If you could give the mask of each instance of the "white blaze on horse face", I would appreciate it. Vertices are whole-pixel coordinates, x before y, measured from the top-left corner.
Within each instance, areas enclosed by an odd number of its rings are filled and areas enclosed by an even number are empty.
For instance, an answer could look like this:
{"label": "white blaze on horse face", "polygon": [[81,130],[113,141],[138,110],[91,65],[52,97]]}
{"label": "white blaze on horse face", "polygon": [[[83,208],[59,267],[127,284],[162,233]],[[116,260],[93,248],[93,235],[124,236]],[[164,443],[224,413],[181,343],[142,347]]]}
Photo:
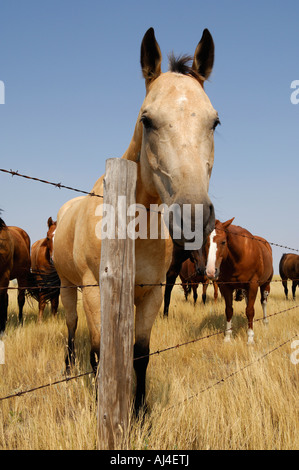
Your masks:
{"label": "white blaze on horse face", "polygon": [[210,239],[210,244],[206,269],[206,273],[207,277],[211,279],[215,278],[216,268],[216,260],[217,248],[217,244],[214,240],[216,233],[215,229],[211,232]]}

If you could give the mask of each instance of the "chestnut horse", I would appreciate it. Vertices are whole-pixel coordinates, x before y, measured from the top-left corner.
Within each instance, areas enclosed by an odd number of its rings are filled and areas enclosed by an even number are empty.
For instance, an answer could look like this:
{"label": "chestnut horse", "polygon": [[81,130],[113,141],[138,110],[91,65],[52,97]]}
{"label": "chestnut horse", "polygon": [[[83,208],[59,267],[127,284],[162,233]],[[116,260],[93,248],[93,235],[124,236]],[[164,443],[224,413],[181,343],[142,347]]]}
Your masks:
{"label": "chestnut horse", "polygon": [[287,281],[288,279],[292,280],[292,291],[293,299],[295,300],[296,287],[299,286],[299,255],[288,253],[290,254],[283,254],[279,264],[279,270],[283,285],[286,298],[288,298],[288,292]]}
{"label": "chestnut horse", "polygon": [[[219,121],[218,116],[203,88],[204,82],[211,74],[214,57],[214,43],[209,31],[205,30],[195,52],[192,66],[188,66],[186,57],[171,60],[171,69],[165,73],[161,72],[161,51],[151,27],[144,36],[141,46],[141,65],[146,87],[146,96],[140,110],[131,143],[122,158],[137,162],[136,203],[148,208],[153,204],[177,204],[203,205],[203,230],[205,235],[211,231],[215,222],[214,209],[208,195],[209,182],[214,160],[214,130]],[[84,196],[69,201],[59,210],[54,243],[54,263],[60,278],[62,287],[91,284],[99,284],[101,241],[99,236],[102,218],[99,214],[103,201],[98,197]],[[148,236],[144,239],[137,238],[135,245],[136,264],[135,279],[135,304],[136,308],[135,323],[134,367],[136,375],[135,411],[139,411],[145,403],[145,386],[151,330],[162,301],[162,291],[160,285],[164,280],[171,260],[172,240],[161,237],[150,239],[150,211],[147,215]],[[90,358],[92,367],[96,372],[100,348],[100,292],[98,287],[83,288],[83,304],[90,333],[91,347]],[[66,360],[67,370],[74,363],[74,340],[77,323],[77,291],[73,288],[62,288],[61,299],[65,308],[68,331],[68,354]],[[96,181],[92,191],[99,195],[103,195],[103,176]],[[175,242],[184,246],[185,240],[183,236]]]}
{"label": "chestnut horse", "polygon": [[[196,302],[198,297],[197,292],[198,287],[200,283],[203,284],[202,299],[204,305],[206,302],[206,294],[209,283],[209,280],[206,275],[199,275],[196,270],[195,264],[190,260],[192,259],[187,259],[182,265],[181,270],[179,275],[182,282],[182,287],[183,287],[186,300],[187,300],[189,294],[192,289],[193,295],[194,305]],[[214,289],[214,300],[216,301],[218,297],[218,287],[216,282],[212,280]]]}
{"label": "chestnut horse", "polygon": [[244,228],[232,225],[234,218],[223,223],[216,219],[215,227],[208,239],[206,246],[207,259],[206,270],[206,274],[209,279],[217,280],[221,293],[225,300],[227,324],[225,334],[225,341],[231,340],[232,331],[231,322],[233,314],[233,293],[236,289],[238,294],[242,291],[246,299],[246,314],[248,321],[248,344],[253,343],[254,334],[253,329],[254,305],[258,290],[260,288],[264,322],[267,323],[266,312],[267,298],[270,291],[270,283],[273,276],[273,266],[272,251],[271,247],[267,241],[260,237],[254,236]]}
{"label": "chestnut horse", "polygon": [[[32,245],[31,254],[31,270],[35,280],[35,285],[39,285],[43,286],[45,278],[50,274],[55,275],[56,271],[52,260],[53,244],[53,240],[56,228],[56,224],[50,216],[47,222],[48,226],[47,237],[37,241]],[[39,303],[39,322],[42,322],[43,314],[47,301],[50,301],[51,305],[51,311],[53,315],[56,315],[59,303],[59,287],[55,289],[44,286],[40,289],[33,290],[32,294]]]}
{"label": "chestnut horse", "polygon": [[7,320],[8,300],[8,295],[7,291],[10,280],[17,279],[19,289],[18,294],[19,322],[22,323],[23,309],[25,301],[25,287],[28,287],[30,274],[30,239],[27,233],[21,228],[13,226],[6,226],[5,222],[0,217],[0,333],[4,332]]}

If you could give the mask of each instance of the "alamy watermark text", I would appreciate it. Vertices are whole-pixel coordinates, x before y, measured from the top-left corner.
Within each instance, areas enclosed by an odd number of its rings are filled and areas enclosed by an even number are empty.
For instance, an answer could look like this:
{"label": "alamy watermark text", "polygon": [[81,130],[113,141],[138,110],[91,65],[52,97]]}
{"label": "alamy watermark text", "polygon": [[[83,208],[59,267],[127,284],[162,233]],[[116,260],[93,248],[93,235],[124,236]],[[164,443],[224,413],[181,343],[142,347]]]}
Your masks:
{"label": "alamy watermark text", "polygon": [[299,104],[299,80],[293,80],[291,83],[290,88],[295,90],[291,93],[290,99],[292,104],[296,105]]}

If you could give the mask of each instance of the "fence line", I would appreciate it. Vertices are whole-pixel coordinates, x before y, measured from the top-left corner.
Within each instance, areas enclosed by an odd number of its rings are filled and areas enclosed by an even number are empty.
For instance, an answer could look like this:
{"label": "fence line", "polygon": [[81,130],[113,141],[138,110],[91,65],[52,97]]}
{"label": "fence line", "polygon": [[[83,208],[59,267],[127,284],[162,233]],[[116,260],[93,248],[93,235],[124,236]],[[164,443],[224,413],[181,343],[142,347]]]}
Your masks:
{"label": "fence line", "polygon": [[[99,284],[84,284],[68,286],[52,285],[45,285],[29,286],[16,286],[0,287],[0,290],[31,290],[66,289],[70,289],[78,288],[80,289],[92,287],[100,287]],[[160,282],[162,283],[145,283],[135,284],[135,287],[155,287],[178,286],[182,286],[183,282],[176,282],[173,284],[167,283]],[[260,284],[260,281],[219,281],[215,280],[217,285],[242,284]],[[190,276],[187,281],[190,286],[200,284],[196,282],[189,282],[189,279],[196,276],[196,273]],[[273,279],[268,283],[282,282],[282,279]],[[299,279],[293,279],[289,281],[299,282]],[[213,281],[209,281],[208,285],[213,285]]]}
{"label": "fence line", "polygon": [[[195,343],[209,338],[223,334],[223,331],[217,331],[219,332],[212,333],[203,337],[196,338],[192,340],[173,346],[160,350],[155,351],[145,356],[140,357],[134,360],[136,360],[143,359],[154,355],[158,355],[164,352],[171,350],[180,348],[180,347]],[[268,315],[267,314],[267,319],[278,315],[286,312],[292,310],[299,308],[299,305],[296,305]],[[256,323],[263,320],[265,318],[260,318],[254,319],[253,322]],[[233,330],[230,328],[225,331]]]}
{"label": "fence line", "polygon": [[[197,393],[187,398],[177,406],[189,401],[205,391],[213,388],[217,385],[224,382],[249,367],[255,363],[260,361],[279,349],[298,336],[296,333],[295,335],[253,361],[226,376]],[[111,422],[111,432],[107,433],[106,409],[110,404],[110,397],[107,393],[106,408],[101,411],[100,406],[98,413],[98,434],[104,443],[104,448],[106,448],[107,435],[110,436],[114,444],[116,428]],[[16,397],[19,397],[32,392],[80,378],[91,374],[94,372],[86,372],[73,376],[69,376],[59,380],[32,388],[28,390],[25,390],[0,398],[0,402]],[[85,191],[58,183],[54,183],[49,181],[21,174],[17,171],[1,169],[0,167],[0,171],[5,173],[46,184],[53,186],[59,189],[66,189],[88,195],[103,198],[104,196],[91,192]],[[183,343],[150,353],[146,356],[138,357],[138,360],[150,356],[175,349],[190,344],[207,339],[223,333],[219,331],[200,338],[195,339]],[[99,287],[99,284],[91,284],[87,285],[59,286],[50,285],[44,286],[22,287],[22,289],[36,289],[42,291],[61,288],[72,288]],[[114,412],[117,407],[113,407],[109,411],[109,416],[117,417],[119,423],[123,422],[119,416],[130,418],[126,408],[122,414]],[[297,305],[274,313],[268,316],[268,318],[298,308],[299,306]],[[269,244],[275,246],[293,251],[299,252],[299,250],[277,243],[269,242]],[[167,286],[166,282],[156,284],[139,284],[135,285],[140,287],[151,286]],[[260,239],[254,236],[241,234],[243,236],[254,240],[261,241]],[[243,282],[239,281],[238,284],[248,284],[254,282],[259,284],[259,281],[253,281]],[[219,284],[237,284],[231,281],[226,282],[219,282]],[[16,289],[20,290],[19,287],[11,287],[8,289]],[[234,232],[228,232],[233,235],[241,235]],[[120,381],[118,381],[115,388],[119,387]],[[134,293],[134,280],[133,279],[132,288]],[[101,386],[101,382],[98,389],[102,393]],[[117,194],[113,194],[114,198],[117,199]],[[165,410],[166,411],[175,407],[173,406]],[[273,282],[279,282],[279,280],[273,280]],[[125,429],[128,427],[125,421]],[[261,321],[261,318],[254,321]],[[179,285],[176,283],[169,285]],[[130,389],[128,396],[130,399]],[[99,422],[101,417],[103,422]],[[126,380],[128,376],[123,377]],[[114,374],[118,377],[120,375]]]}
{"label": "fence line", "polygon": [[[85,191],[80,189],[68,186],[63,185],[62,183],[58,183],[50,182],[46,180],[22,174],[17,171],[4,169],[0,168],[0,172],[7,173],[5,174],[10,174],[13,176],[18,176],[26,179],[35,181],[46,184],[51,185],[59,189],[66,189],[77,192],[87,195],[96,197],[103,198],[103,195],[95,194],[97,193]],[[268,242],[270,245],[289,250],[299,252],[299,249],[292,248],[285,245],[272,242]],[[262,242],[264,242],[254,236],[250,236],[248,235],[229,232],[225,229],[220,229],[228,233]],[[158,213],[160,212],[147,208],[145,208],[147,212],[153,212]],[[137,205],[139,208],[138,204]]]}
{"label": "fence line", "polygon": [[214,383],[201,390],[195,394],[191,395],[185,399],[180,402],[165,409],[161,411],[164,412],[169,411],[177,407],[182,405],[187,402],[192,400],[192,399],[196,398],[203,393],[225,382],[236,375],[245,370],[264,359],[271,354],[281,348],[287,344],[295,338],[299,336],[297,333],[295,335],[266,353],[259,357],[242,367],[227,375],[227,376],[220,379]]}
{"label": "fence line", "polygon": [[[27,179],[50,185],[60,189],[65,189],[96,197],[103,198],[103,195],[100,195],[93,192],[89,192],[76,188],[58,183],[51,182],[46,180],[18,173],[18,171],[8,170],[0,168],[0,172]],[[86,372],[75,376],[67,377],[63,379],[33,388],[29,390],[18,392],[13,395],[9,395],[0,399],[0,401],[10,398],[22,396],[22,395],[48,387],[73,380],[94,373],[92,372]],[[223,333],[221,332],[212,333],[204,337],[198,338],[160,350],[155,351],[149,354],[149,356],[160,354],[163,352],[171,350],[206,339]],[[99,284],[91,284],[87,285],[61,286],[48,286],[20,287],[9,286],[8,289],[47,289],[70,288],[99,287]],[[203,390],[204,391],[226,380],[245,368],[249,367],[252,363],[251,363],[217,382],[217,383]],[[271,353],[283,346],[292,339],[298,335],[297,333],[294,337],[278,346],[262,356],[255,361],[253,363],[258,361],[266,357]],[[299,252],[299,249],[292,248],[284,245],[271,242],[268,244],[293,251]],[[156,286],[165,287],[168,283],[161,283],[153,284],[141,283],[135,285],[140,287],[151,286]],[[299,305],[297,305],[269,315],[268,318],[295,309],[299,307]],[[230,233],[259,241],[262,241],[255,237],[231,232]],[[257,281],[249,281],[247,282],[236,282],[232,284],[246,284]],[[216,284],[230,284],[233,282],[219,282]],[[282,282],[279,278],[278,280],[273,280],[270,282]],[[174,283],[173,285],[180,285],[183,283]],[[262,320],[262,318],[254,320],[256,322]],[[0,287],[0,289],[7,289],[7,288]],[[147,356],[144,356],[137,359],[141,359]]]}
{"label": "fence line", "polygon": [[36,177],[32,177],[27,175],[21,174],[18,171],[8,170],[0,168],[0,171],[4,173],[11,174],[12,176],[16,176],[30,180],[36,181],[39,182],[46,184],[51,185],[59,189],[66,189],[84,194],[96,197],[102,198],[104,197],[93,192],[89,192],[79,189],[68,186],[66,186],[61,183],[56,183],[41,179]]}
{"label": "fence line", "polygon": [[[62,379],[35,387],[30,389],[14,393],[0,398],[0,402],[10,399],[22,396],[26,394],[30,393],[46,388],[66,382],[68,382],[95,373],[92,371],[85,372],[72,376],[66,377]],[[144,356],[139,357],[133,360],[135,361],[149,357],[155,355],[159,355],[164,352],[172,350],[204,340],[223,334],[223,331],[219,331],[202,337],[196,338],[192,340],[169,347],[161,350],[157,350]],[[267,357],[271,353],[275,351],[283,346],[299,335],[298,333],[291,338],[265,354],[256,360],[231,374],[225,378],[218,381],[214,384],[199,392],[195,395],[183,401],[185,401],[198,395],[206,391],[223,382],[234,375],[250,366],[255,362],[257,362],[263,358]],[[299,305],[291,307],[266,316],[270,318],[282,313],[298,308],[299,308]],[[254,323],[263,320],[263,318],[254,319]]]}

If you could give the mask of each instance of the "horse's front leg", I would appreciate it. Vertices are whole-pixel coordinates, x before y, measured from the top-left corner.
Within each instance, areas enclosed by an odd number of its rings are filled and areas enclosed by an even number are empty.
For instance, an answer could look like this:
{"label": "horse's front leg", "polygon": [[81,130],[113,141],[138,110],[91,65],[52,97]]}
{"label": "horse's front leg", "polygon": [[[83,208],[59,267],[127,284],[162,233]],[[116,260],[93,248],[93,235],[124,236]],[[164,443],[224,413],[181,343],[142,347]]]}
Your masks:
{"label": "horse's front leg", "polygon": [[145,398],[146,392],[146,372],[149,360],[150,335],[154,321],[157,315],[162,302],[162,290],[160,286],[156,286],[147,291],[144,296],[140,296],[140,300],[136,302],[135,333],[134,358],[134,367],[136,375],[135,412],[137,416],[142,410],[146,411],[147,407]]}
{"label": "horse's front leg", "polygon": [[22,325],[23,325],[23,310],[25,302],[25,287],[27,287],[26,284],[28,285],[27,279],[21,279],[19,278],[17,279],[18,283],[18,297],[19,317],[19,324]]}
{"label": "horse's front leg", "polygon": [[270,283],[266,283],[268,284],[265,284],[260,287],[261,297],[261,303],[263,311],[263,322],[265,325],[268,324],[267,313],[267,299],[269,295],[270,291]]}
{"label": "horse's front leg", "polygon": [[[172,261],[166,276],[166,284],[164,296],[164,316],[166,317],[168,316],[171,293],[176,280],[180,272],[183,263],[189,256],[189,252],[175,246],[174,245],[173,250]],[[187,301],[187,296],[186,299]]]}
{"label": "horse's front leg", "polygon": [[61,278],[61,291],[60,289],[62,303],[65,309],[66,323],[68,331],[68,341],[67,354],[65,359],[66,369],[67,374],[69,374],[72,366],[75,364],[75,347],[74,343],[75,339],[75,334],[77,327],[78,316],[77,315],[77,289],[72,286],[68,281]]}
{"label": "horse's front leg", "polygon": [[253,318],[254,320],[254,305],[256,298],[258,290],[258,284],[253,282],[249,286],[247,294],[247,299],[246,314],[248,321],[248,330],[247,332],[248,338],[247,345],[254,344]]}
{"label": "horse's front leg", "polygon": [[44,310],[45,310],[46,303],[45,296],[44,297],[43,293],[40,293],[39,298],[39,313],[38,322],[41,323],[42,323]]}
{"label": "horse's front leg", "polygon": [[232,333],[232,328],[233,306],[233,288],[229,285],[221,285],[220,289],[221,293],[224,298],[225,302],[226,326],[224,340],[225,342],[229,342],[231,341]]}
{"label": "horse's front leg", "polygon": [[4,333],[6,325],[7,320],[8,300],[8,296],[7,291],[1,289],[0,292],[0,334],[3,333]]}
{"label": "horse's front leg", "polygon": [[283,279],[282,282],[283,286],[286,299],[288,299],[288,291],[287,280]]}
{"label": "horse's front leg", "polygon": [[296,287],[299,286],[299,282],[298,280],[294,280],[292,283],[292,290],[293,300],[297,299],[296,298]]}
{"label": "horse's front leg", "polygon": [[209,283],[209,280],[205,280],[203,283],[202,298],[203,304],[207,303],[206,302],[206,294]]}

